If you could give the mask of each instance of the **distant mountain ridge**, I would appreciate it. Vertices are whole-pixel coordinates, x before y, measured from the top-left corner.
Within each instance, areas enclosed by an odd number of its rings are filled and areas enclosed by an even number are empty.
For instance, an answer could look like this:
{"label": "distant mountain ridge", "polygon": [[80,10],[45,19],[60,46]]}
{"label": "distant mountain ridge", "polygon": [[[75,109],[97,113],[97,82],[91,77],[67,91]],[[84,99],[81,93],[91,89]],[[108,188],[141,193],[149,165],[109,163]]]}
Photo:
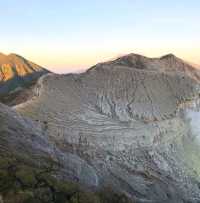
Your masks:
{"label": "distant mountain ridge", "polygon": [[10,96],[9,94],[10,94],[14,91],[20,91],[28,87],[34,83],[43,75],[49,73],[49,71],[42,67],[16,54],[11,54],[7,55],[0,53],[0,101],[2,101],[2,98]]}
{"label": "distant mountain ridge", "polygon": [[0,54],[0,81],[6,81],[14,78],[15,77],[22,77],[36,73],[44,73],[48,72],[47,70],[40,66],[16,54],[13,54],[5,55],[1,53]]}
{"label": "distant mountain ridge", "polygon": [[124,66],[140,70],[151,71],[165,72],[172,73],[172,72],[183,73],[193,78],[193,79],[200,80],[200,72],[198,68],[194,65],[187,62],[177,57],[173,54],[169,54],[162,56],[158,58],[150,58],[142,55],[131,53],[132,54],[125,55],[118,58],[114,60],[97,64],[97,65],[89,69],[90,70],[94,68],[99,67],[103,65],[120,66]]}

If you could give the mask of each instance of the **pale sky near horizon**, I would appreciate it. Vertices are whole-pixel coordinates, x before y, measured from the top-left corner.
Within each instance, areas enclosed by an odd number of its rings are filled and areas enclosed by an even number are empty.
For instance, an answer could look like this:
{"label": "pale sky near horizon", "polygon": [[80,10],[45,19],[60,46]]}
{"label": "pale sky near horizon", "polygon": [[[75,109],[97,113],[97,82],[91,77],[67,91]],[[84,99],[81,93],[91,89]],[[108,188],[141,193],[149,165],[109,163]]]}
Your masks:
{"label": "pale sky near horizon", "polygon": [[53,71],[61,73],[74,72],[87,68],[99,62],[114,58],[120,55],[131,53],[136,53],[145,55],[151,57],[157,57],[169,53],[173,53],[179,57],[200,65],[200,0],[170,0],[166,1],[154,0],[72,0],[0,0],[1,15],[0,22],[1,27],[0,36],[0,51],[6,54],[11,53],[16,53]]}

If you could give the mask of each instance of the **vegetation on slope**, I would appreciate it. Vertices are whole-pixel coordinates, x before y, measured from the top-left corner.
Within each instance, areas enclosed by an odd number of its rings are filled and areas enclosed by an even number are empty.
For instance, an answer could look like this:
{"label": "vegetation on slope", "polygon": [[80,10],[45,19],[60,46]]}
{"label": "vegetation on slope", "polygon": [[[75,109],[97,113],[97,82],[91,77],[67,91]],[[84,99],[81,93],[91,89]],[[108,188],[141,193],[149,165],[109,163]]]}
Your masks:
{"label": "vegetation on slope", "polygon": [[113,203],[126,203],[130,202],[125,195],[118,194],[106,189],[97,192],[93,192],[87,191],[81,188],[78,184],[67,181],[58,180],[54,175],[54,163],[49,160],[49,163],[46,167],[40,168],[34,166],[29,163],[25,163],[12,156],[7,156],[0,155],[0,202],[7,203]]}
{"label": "vegetation on slope", "polygon": [[0,95],[0,102],[9,106],[14,106],[24,102],[28,100],[32,97],[34,93],[33,92],[34,85],[36,84],[37,80],[35,80],[30,83],[25,85],[18,89],[14,91],[12,91],[4,95]]}

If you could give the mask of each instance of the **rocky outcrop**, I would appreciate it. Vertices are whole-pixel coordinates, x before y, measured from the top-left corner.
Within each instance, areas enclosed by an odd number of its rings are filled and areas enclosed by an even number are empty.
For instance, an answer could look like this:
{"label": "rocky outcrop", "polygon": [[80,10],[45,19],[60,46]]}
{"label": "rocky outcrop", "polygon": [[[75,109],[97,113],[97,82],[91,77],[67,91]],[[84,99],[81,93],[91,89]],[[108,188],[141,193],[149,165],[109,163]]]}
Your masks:
{"label": "rocky outcrop", "polygon": [[117,190],[124,192],[137,202],[196,202],[200,201],[199,177],[196,160],[192,163],[190,157],[194,156],[193,143],[190,139],[191,135],[190,122],[180,110],[185,102],[191,101],[199,97],[198,70],[171,54],[160,58],[154,59],[132,54],[110,62],[98,64],[82,74],[57,75],[50,74],[41,78],[35,89],[36,95],[33,99],[15,107],[18,112],[31,118],[39,123],[44,132],[48,134],[50,139],[62,153],[69,153],[77,156],[89,166],[80,173],[75,169],[71,174],[81,174],[80,181],[100,188],[108,185]]}

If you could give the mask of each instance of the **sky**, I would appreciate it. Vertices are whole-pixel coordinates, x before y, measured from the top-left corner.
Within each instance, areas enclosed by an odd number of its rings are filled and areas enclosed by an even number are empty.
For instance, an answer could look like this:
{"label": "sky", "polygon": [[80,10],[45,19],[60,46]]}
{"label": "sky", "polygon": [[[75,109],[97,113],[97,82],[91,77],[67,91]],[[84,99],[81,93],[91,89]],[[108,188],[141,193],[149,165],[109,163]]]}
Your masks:
{"label": "sky", "polygon": [[0,52],[7,54],[12,53],[16,53],[53,71],[58,73],[79,72],[99,62],[108,60],[130,53],[136,53],[151,57],[158,57],[165,54],[172,53],[186,60],[200,65],[200,0],[170,0],[166,1],[156,0],[57,0],[0,0],[0,6],[1,10],[0,19]]}

